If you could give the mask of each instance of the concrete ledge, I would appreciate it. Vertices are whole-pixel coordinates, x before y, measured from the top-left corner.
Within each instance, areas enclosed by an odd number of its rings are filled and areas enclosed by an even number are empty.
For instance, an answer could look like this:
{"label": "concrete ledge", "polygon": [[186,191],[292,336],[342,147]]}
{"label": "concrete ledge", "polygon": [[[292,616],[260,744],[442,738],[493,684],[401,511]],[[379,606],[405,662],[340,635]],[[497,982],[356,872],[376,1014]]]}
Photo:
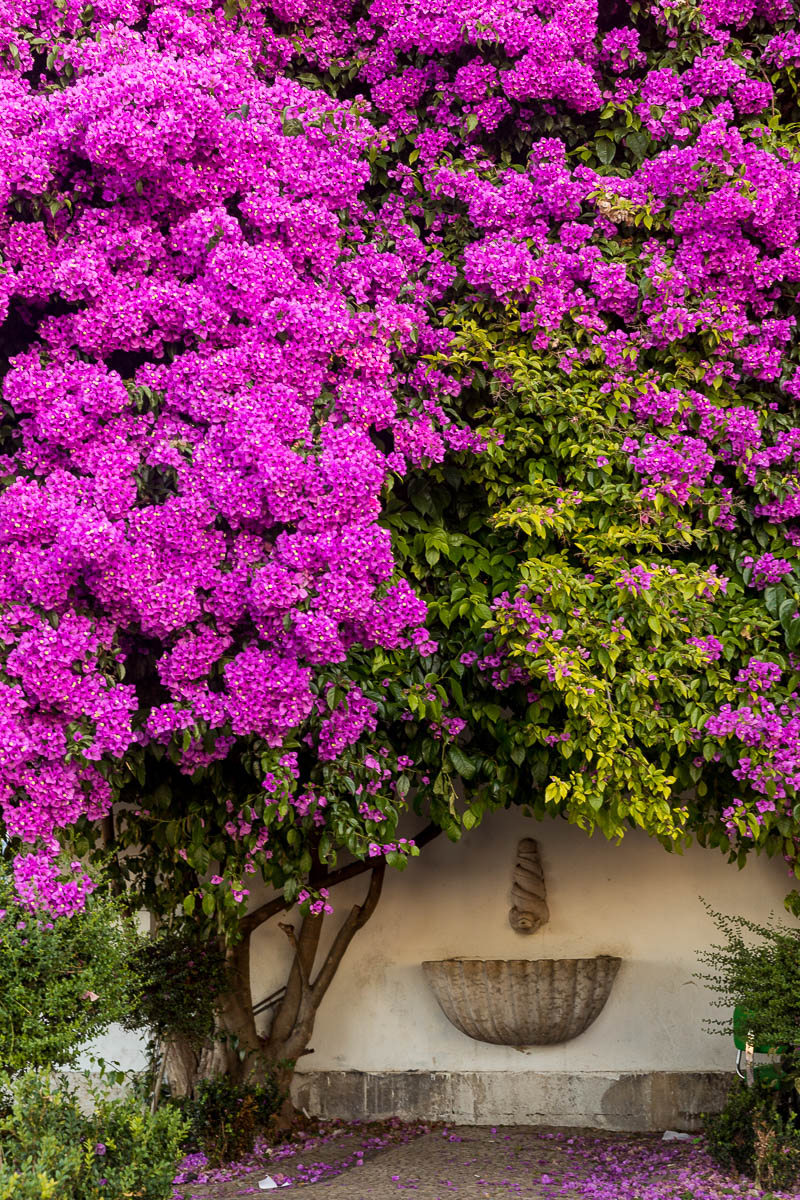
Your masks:
{"label": "concrete ledge", "polygon": [[305,1072],[296,1074],[291,1091],[296,1105],[317,1116],[347,1119],[382,1119],[393,1115],[406,1120],[441,1120],[461,1124],[540,1124],[642,1132],[669,1129],[692,1132],[700,1127],[702,1112],[720,1111],[735,1076],[728,1072],[559,1073],[523,1072],[340,1072]]}

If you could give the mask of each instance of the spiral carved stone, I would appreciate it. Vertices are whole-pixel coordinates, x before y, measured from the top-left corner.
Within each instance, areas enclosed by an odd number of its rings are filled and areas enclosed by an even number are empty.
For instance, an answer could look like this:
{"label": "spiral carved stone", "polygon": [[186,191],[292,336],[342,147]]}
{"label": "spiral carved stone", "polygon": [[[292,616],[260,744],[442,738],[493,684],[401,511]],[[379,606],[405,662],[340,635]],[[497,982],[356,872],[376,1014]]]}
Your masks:
{"label": "spiral carved stone", "polygon": [[537,844],[534,839],[526,838],[518,843],[517,860],[512,875],[512,885],[511,894],[513,905],[509,913],[509,922],[515,931],[525,934],[532,934],[549,920],[549,912],[546,900],[546,889]]}
{"label": "spiral carved stone", "polygon": [[604,1007],[620,965],[620,958],[602,955],[587,959],[535,960],[470,960],[458,959],[422,962],[424,973],[444,1013],[452,1024],[469,1037],[486,1042],[520,1047],[562,1043],[578,1036],[591,1025]]}

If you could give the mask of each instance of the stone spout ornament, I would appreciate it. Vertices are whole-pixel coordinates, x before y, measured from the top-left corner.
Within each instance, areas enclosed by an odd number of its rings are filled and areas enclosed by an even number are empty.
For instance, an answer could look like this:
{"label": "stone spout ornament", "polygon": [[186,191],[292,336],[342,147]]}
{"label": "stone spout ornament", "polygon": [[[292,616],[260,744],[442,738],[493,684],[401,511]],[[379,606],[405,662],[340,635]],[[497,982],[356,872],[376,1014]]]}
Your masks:
{"label": "stone spout ornament", "polygon": [[470,1038],[490,1043],[519,1047],[562,1043],[578,1036],[593,1023],[605,1005],[621,963],[620,958],[602,955],[593,958],[549,960],[491,960],[457,959],[423,962],[423,970],[441,1008],[451,1023]]}
{"label": "stone spout ornament", "polygon": [[511,894],[513,905],[509,912],[509,921],[512,928],[518,933],[533,934],[549,920],[549,912],[546,900],[546,890],[537,842],[530,838],[524,838],[519,842],[517,850],[517,859],[512,875],[512,885]]}

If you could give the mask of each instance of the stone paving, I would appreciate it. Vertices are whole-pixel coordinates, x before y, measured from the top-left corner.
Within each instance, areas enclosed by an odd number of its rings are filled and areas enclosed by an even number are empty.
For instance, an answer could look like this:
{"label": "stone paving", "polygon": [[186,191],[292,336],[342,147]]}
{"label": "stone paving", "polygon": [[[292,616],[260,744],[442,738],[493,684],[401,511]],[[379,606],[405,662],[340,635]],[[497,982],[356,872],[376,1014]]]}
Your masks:
{"label": "stone paving", "polygon": [[[443,1200],[455,1196],[462,1200],[549,1200],[553,1193],[546,1183],[558,1177],[568,1163],[560,1142],[543,1141],[539,1130],[499,1128],[494,1136],[488,1128],[454,1128],[446,1137],[439,1131],[428,1133],[407,1144],[382,1151],[370,1161],[328,1182],[306,1186],[303,1200],[400,1200],[400,1194],[409,1194],[409,1200]],[[578,1193],[559,1193],[567,1200]]]}
{"label": "stone paving", "polygon": [[[607,1200],[632,1196],[628,1186],[633,1175],[645,1185],[638,1196],[658,1182],[668,1186],[659,1195],[692,1199],[698,1195],[694,1144],[664,1142],[656,1135],[619,1134],[596,1130],[555,1130],[539,1127],[456,1127],[432,1129],[410,1139],[401,1126],[396,1133],[397,1144],[386,1147],[386,1136],[371,1136],[371,1126],[344,1126],[332,1135],[270,1161],[226,1181],[200,1186],[187,1181],[175,1193],[183,1200],[228,1200],[247,1195],[281,1196],[302,1186],[305,1200],[404,1200],[400,1194],[411,1193],[409,1200],[563,1200],[584,1200],[588,1194]],[[261,1191],[257,1185],[268,1173],[278,1184],[291,1179],[291,1186]],[[716,1180],[703,1195],[713,1199],[730,1194],[726,1185],[718,1192]],[[761,1194],[739,1184],[734,1184],[735,1196]],[[579,1185],[586,1180],[588,1191]]]}

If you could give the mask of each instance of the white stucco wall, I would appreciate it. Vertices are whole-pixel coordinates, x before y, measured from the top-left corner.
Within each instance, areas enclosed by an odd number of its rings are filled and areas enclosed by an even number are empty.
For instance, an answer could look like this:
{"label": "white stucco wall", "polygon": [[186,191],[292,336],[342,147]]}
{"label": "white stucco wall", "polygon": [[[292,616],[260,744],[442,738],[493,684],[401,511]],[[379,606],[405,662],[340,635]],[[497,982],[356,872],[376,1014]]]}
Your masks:
{"label": "white stucco wall", "polygon": [[76,1067],[81,1071],[95,1071],[95,1060],[102,1058],[110,1068],[116,1066],[124,1070],[138,1072],[144,1070],[147,1065],[147,1035],[128,1030],[117,1024],[112,1024],[105,1033],[87,1044],[80,1056]]}
{"label": "white stucco wall", "polygon": [[[319,1012],[313,1041],[314,1054],[300,1060],[298,1071],[606,1072],[731,1070],[731,1039],[707,1033],[702,1018],[718,1014],[705,987],[691,977],[698,968],[696,950],[715,941],[715,930],[698,897],[703,896],[715,909],[764,921],[772,910],[784,916],[783,899],[789,885],[784,862],[754,858],[741,873],[720,854],[694,846],[679,857],[643,835],[630,833],[619,846],[560,822],[534,823],[517,809],[493,815],[456,845],[438,839],[403,873],[388,871],[383,896],[374,917],[355,938]],[[589,957],[604,952],[624,959],[605,1010],[583,1036],[565,1044],[520,1050],[476,1042],[456,1030],[442,1013],[422,974],[421,961],[451,957],[508,958]],[[532,836],[538,839],[547,886],[551,921],[535,935],[515,934],[508,922],[512,868],[519,838]],[[253,943],[253,994],[256,1001],[284,983],[289,954],[285,936],[272,926],[260,929]],[[337,890],[333,901],[341,914],[365,894],[363,878]]]}

